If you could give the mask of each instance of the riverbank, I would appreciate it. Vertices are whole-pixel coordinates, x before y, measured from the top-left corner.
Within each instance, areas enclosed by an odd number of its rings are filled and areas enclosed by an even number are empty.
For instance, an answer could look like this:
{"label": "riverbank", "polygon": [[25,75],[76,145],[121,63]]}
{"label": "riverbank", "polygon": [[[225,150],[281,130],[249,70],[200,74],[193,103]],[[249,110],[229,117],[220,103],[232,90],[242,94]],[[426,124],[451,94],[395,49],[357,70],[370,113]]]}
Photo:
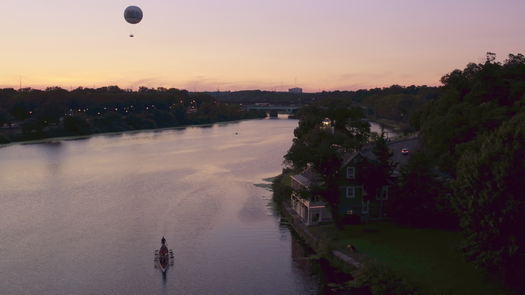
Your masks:
{"label": "riverbank", "polygon": [[[409,228],[390,223],[376,223],[353,225],[348,225],[338,230],[333,224],[314,226],[305,226],[301,219],[288,205],[286,197],[282,195],[275,198],[281,202],[281,213],[286,217],[297,234],[321,257],[326,259],[335,267],[350,274],[354,279],[344,284],[335,286],[341,293],[348,292],[355,294],[409,294],[509,294],[500,282],[477,269],[465,260],[460,250],[461,240],[461,233],[427,228]],[[274,183],[274,194],[287,191],[278,186],[287,185],[287,175],[276,178],[280,183]]]}
{"label": "riverbank", "polygon": [[86,135],[61,136],[53,137],[49,137],[31,140],[27,140],[13,141],[6,143],[0,143],[0,148],[5,147],[12,145],[23,144],[21,145],[30,144],[36,144],[57,142],[59,141],[78,140],[87,139],[96,136],[111,136],[116,135],[131,134],[154,131],[155,132],[160,132],[168,130],[182,130],[187,128],[196,127],[210,127],[217,124],[221,125],[226,124],[233,124],[244,121],[257,120],[264,120],[264,118],[250,118],[252,119],[247,119],[217,122],[213,123],[197,124],[184,125],[169,127],[157,128],[141,129],[131,130],[127,130],[112,132],[106,132],[94,133]]}
{"label": "riverbank", "polygon": [[36,105],[34,111],[30,111],[26,116],[17,119],[13,118],[5,124],[0,119],[0,143],[31,141],[59,137],[83,136],[102,133],[182,127],[198,124],[210,124],[250,119],[260,119],[266,117],[266,113],[258,111],[247,111],[236,105],[228,105],[212,103],[204,103],[199,108],[195,107],[184,111],[174,105],[168,106],[164,104],[155,106],[154,103],[143,108],[137,107],[130,102],[126,104],[113,108],[104,107],[104,109],[88,108],[71,109],[65,114],[61,112],[52,118],[43,117],[40,105]]}
{"label": "riverbank", "polygon": [[351,272],[359,269],[364,265],[366,257],[358,253],[349,253],[348,251],[341,248],[333,250],[327,242],[330,242],[321,232],[309,230],[311,229],[304,224],[299,216],[287,204],[283,204],[281,214],[287,219],[294,230],[301,238],[311,248],[317,253],[330,261],[334,265],[340,265],[344,271]]}

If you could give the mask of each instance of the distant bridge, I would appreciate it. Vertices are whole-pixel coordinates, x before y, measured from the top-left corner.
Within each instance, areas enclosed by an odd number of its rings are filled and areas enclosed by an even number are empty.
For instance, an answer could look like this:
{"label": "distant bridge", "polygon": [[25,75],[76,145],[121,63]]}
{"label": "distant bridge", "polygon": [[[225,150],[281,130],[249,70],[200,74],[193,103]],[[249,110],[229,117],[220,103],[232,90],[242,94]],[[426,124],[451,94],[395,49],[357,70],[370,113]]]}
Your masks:
{"label": "distant bridge", "polygon": [[278,113],[295,114],[298,110],[302,108],[304,106],[291,105],[293,106],[272,105],[249,105],[245,106],[246,110],[257,110],[266,111],[270,113]]}

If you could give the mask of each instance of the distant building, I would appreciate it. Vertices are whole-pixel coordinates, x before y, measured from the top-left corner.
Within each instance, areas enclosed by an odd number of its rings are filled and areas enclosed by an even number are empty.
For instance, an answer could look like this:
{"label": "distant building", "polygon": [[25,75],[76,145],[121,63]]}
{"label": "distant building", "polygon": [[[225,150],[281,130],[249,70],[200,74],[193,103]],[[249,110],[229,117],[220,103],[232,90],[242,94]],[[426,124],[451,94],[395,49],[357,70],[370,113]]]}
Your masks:
{"label": "distant building", "polygon": [[297,88],[292,88],[287,91],[290,93],[303,93],[303,89],[301,88],[299,88],[295,87]]}

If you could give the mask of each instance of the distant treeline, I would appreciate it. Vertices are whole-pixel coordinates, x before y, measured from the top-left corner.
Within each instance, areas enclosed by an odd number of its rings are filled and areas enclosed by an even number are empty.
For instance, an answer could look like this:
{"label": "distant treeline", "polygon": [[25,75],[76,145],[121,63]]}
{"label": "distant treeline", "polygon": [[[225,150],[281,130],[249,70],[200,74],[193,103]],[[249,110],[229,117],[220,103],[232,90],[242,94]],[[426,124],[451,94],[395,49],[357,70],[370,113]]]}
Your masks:
{"label": "distant treeline", "polygon": [[314,104],[320,102],[324,104],[331,100],[336,101],[339,103],[342,101],[349,105],[359,105],[367,108],[369,117],[382,119],[386,119],[400,122],[409,123],[410,117],[422,106],[428,102],[434,100],[440,95],[441,87],[417,86],[412,86],[404,87],[397,85],[384,88],[376,88],[367,90],[345,91],[325,91],[317,93],[300,93],[277,92],[255,90],[251,91],[223,92],[207,92],[219,101],[223,102],[243,104],[266,103],[284,105],[299,104]]}
{"label": "distant treeline", "polygon": [[160,88],[154,89],[142,87],[137,91],[124,90],[116,86],[96,88],[78,88],[70,91],[57,87],[52,87],[42,90],[28,88],[17,90],[10,88],[0,90],[0,142],[6,142],[62,136],[83,135],[94,133],[156,128],[264,117],[264,113],[252,111],[247,113],[241,105],[260,103],[266,103],[283,105],[328,104],[343,104],[347,106],[361,106],[366,108],[368,117],[374,119],[388,119],[408,126],[409,118],[426,103],[439,97],[440,87],[414,86],[405,87],[394,85],[390,87],[351,91],[340,91],[313,93],[299,93],[275,92],[255,90],[251,91],[192,93],[185,90]]}
{"label": "distant treeline", "polygon": [[159,88],[153,89],[142,87],[137,91],[123,90],[116,86],[93,89],[89,88],[80,88],[70,91],[56,87],[40,90],[28,88],[19,90],[9,89],[0,89],[0,144],[12,141],[29,140],[49,137],[83,135],[95,133],[157,128],[195,124],[201,124],[244,119],[265,117],[264,113],[252,111],[248,112],[236,104],[219,103],[212,96],[205,94],[190,94],[184,90]]}

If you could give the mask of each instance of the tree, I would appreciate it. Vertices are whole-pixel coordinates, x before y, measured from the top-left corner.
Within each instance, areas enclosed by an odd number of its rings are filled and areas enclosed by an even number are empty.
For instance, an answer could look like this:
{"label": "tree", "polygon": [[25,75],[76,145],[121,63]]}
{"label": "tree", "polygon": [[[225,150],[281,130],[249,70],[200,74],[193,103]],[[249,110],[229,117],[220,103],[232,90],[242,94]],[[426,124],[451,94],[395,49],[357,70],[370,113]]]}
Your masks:
{"label": "tree", "polygon": [[0,109],[0,128],[3,124],[8,123],[10,123],[13,119],[8,112],[4,111],[5,110]]}
{"label": "tree", "polygon": [[84,118],[77,116],[68,116],[63,119],[64,130],[68,133],[72,135],[84,135],[91,134],[92,132],[91,126],[89,124]]}
{"label": "tree", "polygon": [[376,160],[382,169],[385,179],[390,179],[393,172],[397,165],[397,163],[392,162],[393,153],[388,146],[387,140],[383,131],[382,130],[380,137],[377,138],[374,144],[372,151],[376,158]]}
{"label": "tree", "polygon": [[383,132],[376,140],[372,149],[375,159],[364,159],[359,165],[358,169],[360,172],[358,175],[358,179],[363,185],[368,198],[375,198],[384,186],[389,186],[393,184],[393,179],[392,174],[397,165],[391,161],[393,155],[388,146]]}
{"label": "tree", "polygon": [[525,178],[525,112],[514,117],[492,133],[488,133],[478,139],[477,144],[463,154],[458,164],[458,175],[454,185],[453,203],[461,222],[465,235],[465,251],[468,257],[478,265],[499,272],[512,283],[525,287],[521,276],[525,268],[525,236],[522,231],[525,226],[525,196],[522,182]]}
{"label": "tree", "polygon": [[517,55],[510,55],[504,64],[495,61],[495,56],[488,52],[486,62],[478,64],[469,63],[464,70],[455,70],[441,79],[444,86],[441,96],[430,104],[419,114],[415,123],[421,127],[422,140],[426,151],[438,167],[454,177],[457,169],[457,164],[465,146],[473,141],[484,132],[489,132],[495,130],[504,122],[523,109],[523,101],[525,90],[525,59]]}
{"label": "tree", "polygon": [[63,107],[58,106],[55,104],[48,103],[44,103],[37,108],[34,113],[34,117],[41,121],[43,125],[48,125],[52,123],[56,124],[60,122],[60,117],[64,116],[64,111]]}
{"label": "tree", "polygon": [[458,222],[453,211],[452,211],[449,197],[450,191],[447,185],[441,177],[432,169],[432,161],[423,152],[416,152],[411,158],[406,166],[401,168],[401,173],[398,186],[394,187],[388,205],[390,213],[393,219],[402,224],[418,227],[432,227],[450,229],[457,229]]}
{"label": "tree", "polygon": [[31,139],[40,138],[45,134],[43,134],[43,130],[44,126],[41,123],[41,122],[35,119],[31,119],[27,120],[21,125],[22,131],[24,135]]}

